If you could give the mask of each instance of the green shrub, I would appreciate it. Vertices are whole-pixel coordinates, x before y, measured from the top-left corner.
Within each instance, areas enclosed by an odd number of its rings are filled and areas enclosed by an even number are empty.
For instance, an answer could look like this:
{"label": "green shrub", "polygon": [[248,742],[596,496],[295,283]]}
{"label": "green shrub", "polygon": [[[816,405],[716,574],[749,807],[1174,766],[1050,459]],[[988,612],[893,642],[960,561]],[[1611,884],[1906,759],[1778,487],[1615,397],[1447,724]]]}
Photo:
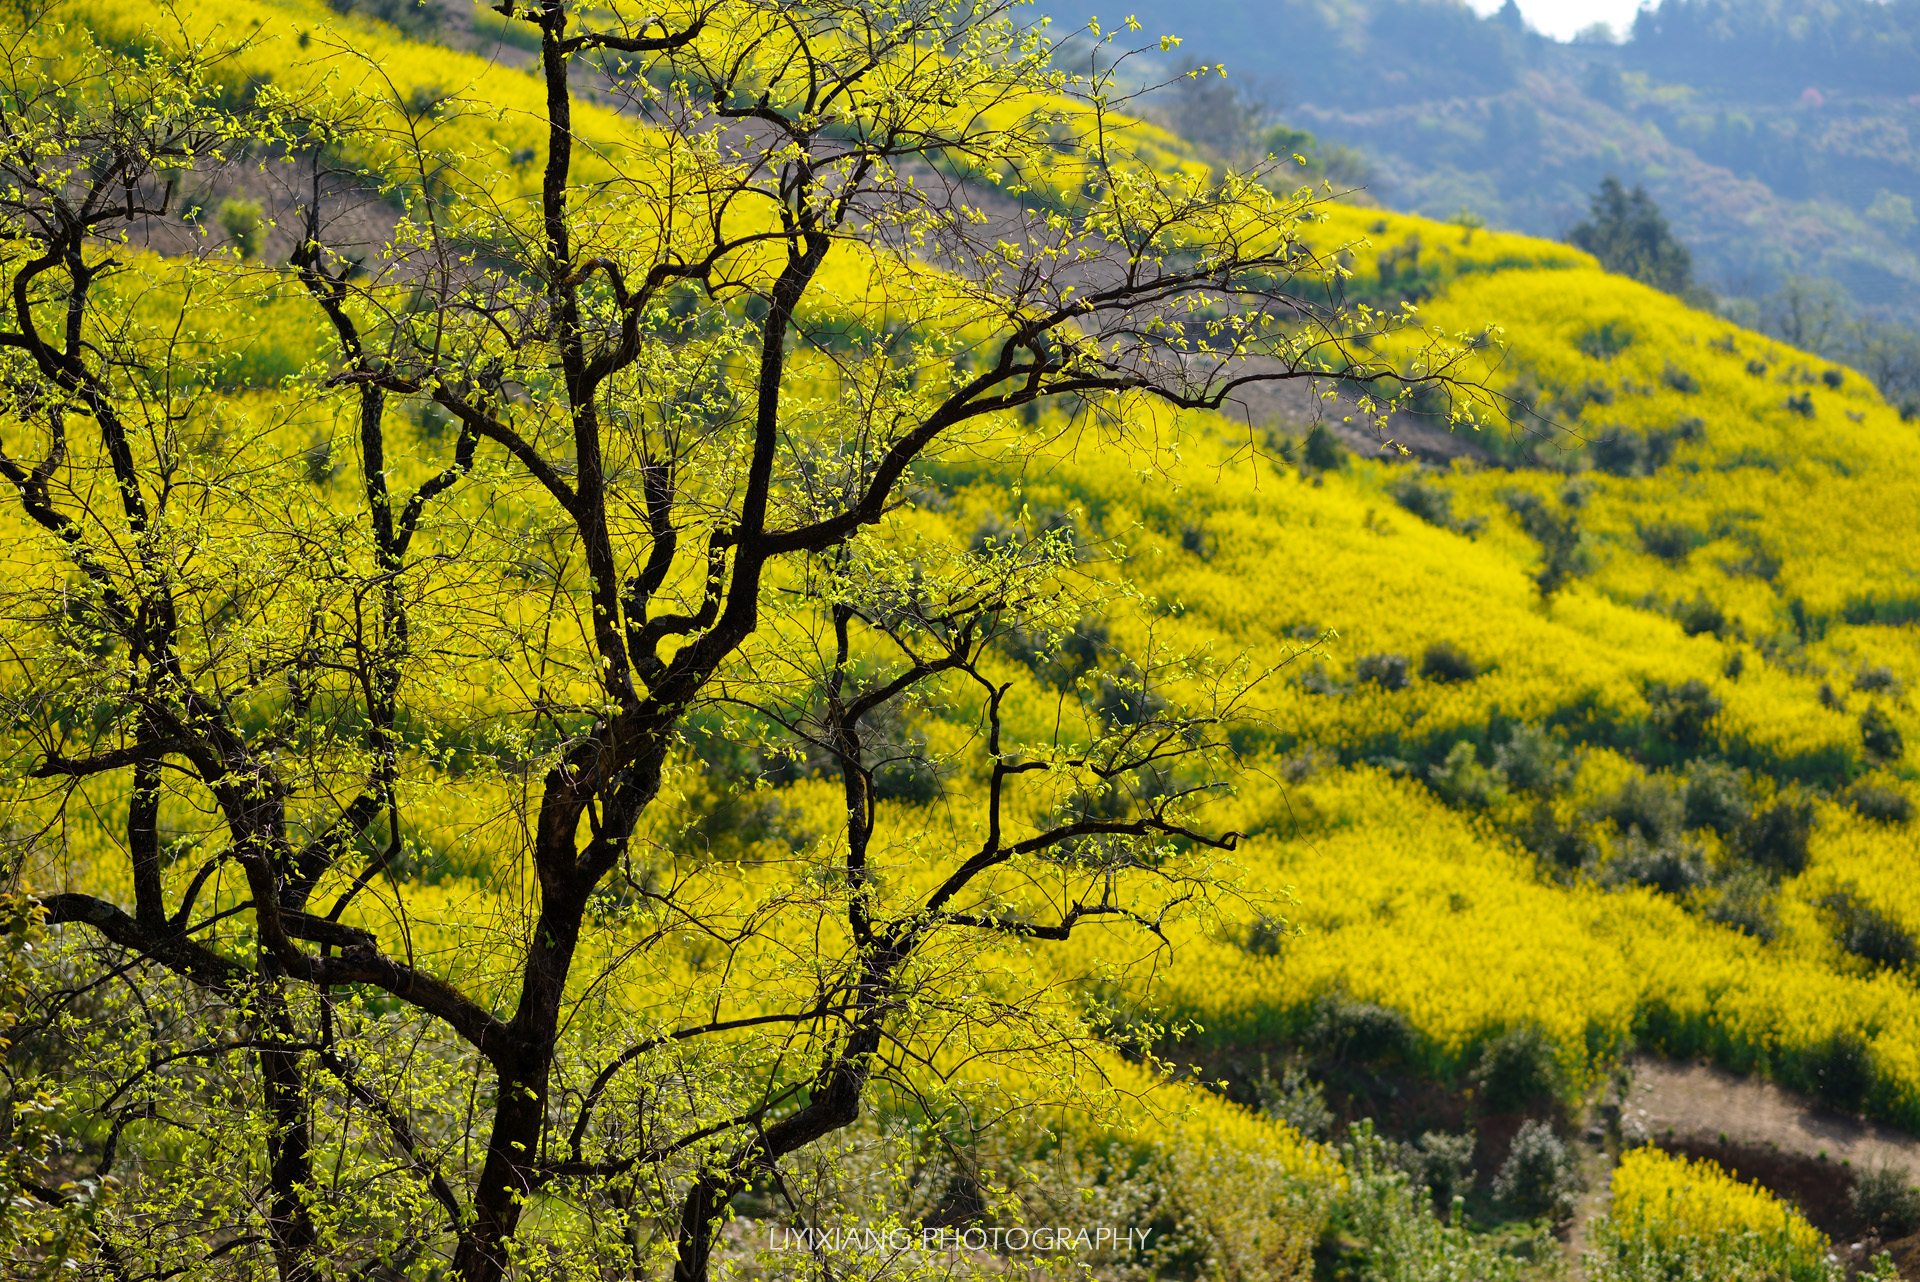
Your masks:
{"label": "green shrub", "polygon": [[1769,943],[1778,933],[1777,891],[1770,877],[1756,869],[1741,869],[1721,881],[1714,896],[1702,911],[1708,919]]}
{"label": "green shrub", "polygon": [[1904,753],[1903,735],[1878,705],[1871,705],[1860,715],[1859,722],[1863,748],[1870,757],[1885,761],[1897,761]]}
{"label": "green shrub", "polygon": [[1886,1165],[1875,1165],[1858,1172],[1849,1194],[1850,1205],[1859,1219],[1884,1240],[1896,1240],[1920,1230],[1920,1190],[1909,1183],[1903,1169]]}
{"label": "green shrub", "polygon": [[1618,790],[1595,803],[1586,813],[1592,822],[1612,821],[1622,837],[1637,831],[1645,841],[1658,843],[1680,831],[1685,814],[1680,796],[1668,779],[1660,776],[1636,776],[1626,781]]}
{"label": "green shrub", "polygon": [[1526,1024],[1505,1031],[1484,1044],[1479,1061],[1471,1076],[1480,1104],[1491,1112],[1517,1111],[1552,1101],[1564,1084],[1554,1042],[1538,1025]]}
{"label": "green shrub", "polygon": [[1402,1012],[1373,1003],[1353,1000],[1341,994],[1334,994],[1317,1001],[1307,1023],[1304,1039],[1310,1048],[1334,1063],[1380,1063],[1403,1057],[1412,1049],[1414,1037],[1410,1023]]}
{"label": "green shrub", "polygon": [[1510,493],[1504,499],[1525,532],[1542,546],[1543,562],[1533,578],[1542,597],[1550,597],[1574,577],[1587,573],[1591,567],[1591,558],[1583,539],[1577,511],[1583,501],[1583,490],[1570,484],[1562,493],[1562,507],[1557,512],[1537,495],[1529,492]]}
{"label": "green shrub", "polygon": [[1630,347],[1635,340],[1635,336],[1626,325],[1610,320],[1586,332],[1580,339],[1578,345],[1581,351],[1593,359],[1609,360]]}
{"label": "green shrub", "polygon": [[1393,1146],[1375,1135],[1369,1122],[1360,1124],[1340,1153],[1347,1184],[1335,1208],[1332,1228],[1340,1231],[1326,1236],[1316,1258],[1314,1276],[1365,1279],[1369,1282],[1520,1282],[1540,1276],[1528,1261],[1553,1259],[1555,1246],[1544,1230],[1510,1254],[1462,1225],[1458,1200],[1448,1222],[1435,1217],[1427,1195],[1407,1172],[1396,1167]]}
{"label": "green shrub", "polygon": [[1331,1131],[1335,1117],[1326,1102],[1323,1087],[1300,1066],[1291,1064],[1283,1069],[1281,1077],[1276,1080],[1263,1059],[1261,1075],[1255,1082],[1255,1092],[1263,1111],[1309,1139],[1325,1140]]}
{"label": "green shrub", "polygon": [[1671,461],[1677,443],[1699,439],[1704,433],[1704,420],[1689,415],[1678,420],[1669,428],[1640,431],[1616,425],[1590,443],[1589,455],[1594,466],[1600,470],[1622,477],[1651,476]]}
{"label": "green shrub", "polygon": [[1876,784],[1858,783],[1846,792],[1845,801],[1864,818],[1882,823],[1903,824],[1912,818],[1912,804],[1910,798],[1897,790]]}
{"label": "green shrub", "polygon": [[1669,361],[1665,365],[1662,377],[1667,386],[1684,394],[1694,394],[1700,390],[1700,382],[1689,372]]}
{"label": "green shrub", "polygon": [[1455,743],[1442,763],[1429,768],[1428,780],[1436,793],[1451,806],[1485,807],[1496,801],[1505,793],[1500,776],[1480,764],[1473,743],[1464,740]]}
{"label": "green shrub", "polygon": [[329,482],[339,469],[333,460],[333,443],[331,438],[315,437],[302,456],[305,473],[309,481],[317,485],[323,485]]}
{"label": "green shrub", "polygon": [[1797,796],[1786,796],[1751,816],[1738,832],[1734,843],[1744,857],[1783,876],[1796,876],[1806,868],[1813,817],[1813,808],[1810,802]]}
{"label": "green shrub", "polygon": [[1281,918],[1263,913],[1256,916],[1247,928],[1243,946],[1250,953],[1261,956],[1279,956],[1283,951],[1287,941],[1294,936],[1295,928]]}
{"label": "green shrub", "polygon": [[1899,971],[1911,967],[1920,955],[1913,937],[1899,922],[1860,898],[1851,888],[1844,888],[1823,897],[1819,905],[1831,915],[1834,940],[1847,952],[1868,962],[1877,968]]}
{"label": "green shrub", "polygon": [[1596,853],[1592,839],[1578,823],[1561,826],[1550,801],[1542,799],[1535,803],[1526,825],[1518,834],[1519,840],[1529,851],[1567,873],[1583,868]]}
{"label": "green shrub", "polygon": [[1807,1088],[1820,1099],[1844,1111],[1857,1113],[1870,1097],[1877,1080],[1877,1067],[1872,1049],[1865,1037],[1853,1030],[1842,1030],[1833,1034],[1804,1053],[1801,1066]]}
{"label": "green shrub", "polygon": [[259,202],[227,197],[216,210],[215,220],[244,259],[257,257],[263,245],[266,226],[263,208]]}
{"label": "green shrub", "polygon": [[1707,724],[1721,711],[1722,703],[1701,679],[1691,678],[1675,687],[1662,682],[1649,683],[1646,693],[1652,725],[1656,731],[1676,746],[1689,751],[1697,749],[1704,744]]}
{"label": "green shrub", "polygon": [[1398,654],[1374,653],[1362,657],[1356,664],[1355,677],[1359,683],[1372,683],[1387,691],[1397,691],[1405,689],[1409,683],[1410,664],[1406,656]]}
{"label": "green shrub", "polygon": [[1871,693],[1875,692],[1896,695],[1902,692],[1902,684],[1890,667],[1883,665],[1865,665],[1857,672],[1852,683],[1855,690]]}
{"label": "green shrub", "polygon": [[1688,636],[1707,634],[1722,636],[1728,631],[1728,621],[1722,608],[1701,590],[1697,590],[1689,601],[1677,603],[1673,609],[1673,616]]}
{"label": "green shrub", "polygon": [[1422,472],[1415,472],[1396,481],[1388,490],[1398,505],[1424,522],[1471,537],[1484,527],[1484,518],[1456,519],[1452,511],[1452,496],[1446,489],[1430,480]]}
{"label": "green shrub", "polygon": [[1454,1197],[1471,1191],[1475,1178],[1472,1161],[1477,1141],[1471,1132],[1455,1135],[1433,1131],[1423,1132],[1416,1144],[1401,1145],[1399,1156],[1400,1165],[1417,1181],[1428,1189],[1434,1201],[1448,1206]]}
{"label": "green shrub", "polygon": [[1335,434],[1323,424],[1315,424],[1306,435],[1304,443],[1303,459],[1307,467],[1316,471],[1337,470],[1343,465],[1347,452]]}
{"label": "green shrub", "polygon": [[1636,523],[1636,533],[1645,551],[1663,560],[1677,562],[1684,559],[1694,550],[1706,541],[1698,530],[1679,522],[1663,519],[1644,523]]}
{"label": "green shrub", "polygon": [[1464,650],[1447,642],[1437,642],[1427,647],[1423,654],[1418,673],[1423,679],[1439,683],[1457,683],[1471,680],[1480,675],[1479,667]]}
{"label": "green shrub", "polygon": [[1495,1177],[1492,1189],[1496,1202],[1511,1213],[1524,1218],[1546,1217],[1557,1222],[1570,1217],[1581,1186],[1575,1157],[1547,1123],[1530,1119],[1524,1123],[1515,1137],[1507,1159]]}
{"label": "green shrub", "polygon": [[1704,884],[1707,879],[1705,859],[1699,848],[1677,840],[1650,843],[1636,831],[1629,834],[1619,850],[1608,863],[1603,879],[1607,885],[1633,885],[1646,887],[1668,895],[1683,895]]}
{"label": "green shrub", "polygon": [[1299,686],[1306,694],[1326,696],[1343,693],[1343,688],[1328,672],[1323,661],[1316,658],[1298,679]]}
{"label": "green shrub", "polygon": [[1750,813],[1745,775],[1722,762],[1700,762],[1695,764],[1681,793],[1685,827],[1689,829],[1710,829],[1723,836],[1735,831]]}
{"label": "green shrub", "polygon": [[1506,741],[1495,747],[1493,768],[1500,773],[1509,787],[1520,791],[1547,793],[1558,787],[1567,776],[1567,768],[1560,754],[1560,746],[1547,732],[1536,726],[1523,724],[1512,727]]}
{"label": "green shrub", "polygon": [[1631,477],[1652,475],[1665,461],[1668,454],[1664,439],[1650,434],[1640,434],[1623,427],[1613,427],[1608,434],[1591,441],[1589,452],[1593,465],[1600,470],[1616,476]]}

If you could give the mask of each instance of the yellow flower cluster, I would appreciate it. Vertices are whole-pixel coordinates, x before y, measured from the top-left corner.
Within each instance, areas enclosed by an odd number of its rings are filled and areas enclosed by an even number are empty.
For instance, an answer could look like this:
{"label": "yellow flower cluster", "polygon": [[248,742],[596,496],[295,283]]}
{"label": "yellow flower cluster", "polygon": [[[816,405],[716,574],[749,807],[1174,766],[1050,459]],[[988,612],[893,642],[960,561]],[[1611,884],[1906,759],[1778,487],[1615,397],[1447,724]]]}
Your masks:
{"label": "yellow flower cluster", "polygon": [[[1555,1039],[1572,1080],[1585,1080],[1630,1037],[1679,1054],[1711,1054],[1739,1070],[1794,1073],[1836,1035],[1855,1031],[1867,1037],[1880,1077],[1877,1106],[1908,1122],[1920,1117],[1920,998],[1896,975],[1848,973],[1823,957],[1760,942],[1688,914],[1673,900],[1642,889],[1606,891],[1587,883],[1564,889],[1538,878],[1532,862],[1478,823],[1443,807],[1421,788],[1361,769],[1325,774],[1284,791],[1298,836],[1254,841],[1241,852],[1250,908],[1285,918],[1291,929],[1261,944],[1239,923],[1210,938],[1195,933],[1175,939],[1176,963],[1157,979],[1159,998],[1174,1012],[1197,1019],[1215,1045],[1256,1046],[1297,1035],[1314,1000],[1332,991],[1389,1007],[1407,1016],[1432,1071],[1452,1075],[1470,1066],[1484,1038],[1517,1025],[1536,1024]],[[1094,953],[1117,944],[1088,941],[1081,946]]]}
{"label": "yellow flower cluster", "polygon": [[1611,1223],[1598,1237],[1615,1265],[1649,1254],[1684,1254],[1698,1261],[1718,1260],[1717,1277],[1792,1282],[1829,1277],[1828,1240],[1794,1210],[1759,1187],[1738,1182],[1711,1160],[1687,1161],[1648,1147],[1627,1152],[1613,1174]]}

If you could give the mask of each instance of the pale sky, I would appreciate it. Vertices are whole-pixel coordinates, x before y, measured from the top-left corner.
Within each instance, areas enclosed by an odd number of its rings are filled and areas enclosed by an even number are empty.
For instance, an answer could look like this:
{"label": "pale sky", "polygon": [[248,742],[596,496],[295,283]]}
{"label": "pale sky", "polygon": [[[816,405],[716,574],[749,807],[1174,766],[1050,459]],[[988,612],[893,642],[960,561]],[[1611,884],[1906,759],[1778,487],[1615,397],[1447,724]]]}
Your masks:
{"label": "pale sky", "polygon": [[[1564,41],[1596,22],[1606,22],[1613,30],[1616,40],[1622,39],[1628,34],[1640,0],[1517,0],[1522,14],[1530,26],[1546,35]],[[1498,11],[1504,0],[1468,0],[1475,10],[1483,15]]]}

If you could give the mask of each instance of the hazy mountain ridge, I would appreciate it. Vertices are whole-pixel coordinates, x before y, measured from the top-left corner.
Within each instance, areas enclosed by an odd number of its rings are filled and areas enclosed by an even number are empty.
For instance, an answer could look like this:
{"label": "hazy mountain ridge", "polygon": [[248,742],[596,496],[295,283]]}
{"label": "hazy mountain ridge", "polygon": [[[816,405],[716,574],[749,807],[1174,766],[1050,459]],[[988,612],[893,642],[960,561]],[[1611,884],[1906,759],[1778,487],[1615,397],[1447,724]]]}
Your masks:
{"label": "hazy mountain ridge", "polygon": [[[1675,0],[1644,14],[1626,44],[1557,43],[1526,29],[1515,7],[1483,20],[1457,0],[1216,0],[1203,4],[1145,0],[1135,8],[1148,36],[1179,34],[1182,56],[1227,63],[1229,75],[1277,105],[1283,118],[1333,144],[1360,148],[1375,163],[1370,192],[1389,207],[1445,218],[1465,208],[1494,225],[1557,238],[1584,213],[1587,196],[1605,173],[1648,186],[1696,255],[1701,280],[1723,292],[1756,297],[1796,274],[1831,277],[1865,308],[1911,325],[1920,320],[1920,59],[1914,53],[1920,3]],[[1050,0],[1060,22],[1079,22],[1073,0]]]}

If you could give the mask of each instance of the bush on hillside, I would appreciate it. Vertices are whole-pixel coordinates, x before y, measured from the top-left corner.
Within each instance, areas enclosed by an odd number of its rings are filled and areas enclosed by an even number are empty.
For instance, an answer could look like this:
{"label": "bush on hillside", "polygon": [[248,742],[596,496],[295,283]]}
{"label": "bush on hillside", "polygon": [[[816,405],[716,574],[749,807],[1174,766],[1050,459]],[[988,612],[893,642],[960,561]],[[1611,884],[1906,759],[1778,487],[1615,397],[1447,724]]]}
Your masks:
{"label": "bush on hillside", "polygon": [[1470,1076],[1481,1106],[1492,1112],[1513,1112],[1545,1104],[1556,1098],[1564,1081],[1553,1040],[1536,1024],[1523,1024],[1498,1034],[1483,1045],[1479,1062]]}
{"label": "bush on hillside", "polygon": [[[1362,1123],[1339,1152],[1347,1183],[1336,1208],[1332,1227],[1340,1231],[1325,1235],[1315,1260],[1314,1277],[1359,1277],[1406,1282],[1456,1280],[1478,1282],[1518,1282],[1535,1276],[1535,1270],[1523,1259],[1454,1220],[1435,1217],[1430,1199],[1396,1162],[1397,1148],[1374,1134],[1370,1123]],[[1548,1259],[1554,1250],[1553,1240],[1543,1232],[1521,1246],[1531,1259]]]}
{"label": "bush on hillside", "polygon": [[1776,580],[1783,566],[1783,561],[1779,554],[1766,547],[1758,537],[1747,533],[1733,535],[1745,548],[1744,554],[1738,558],[1722,559],[1719,563],[1722,570],[1729,575],[1753,578],[1768,582]]}
{"label": "bush on hillside", "polygon": [[1763,810],[1756,812],[1742,825],[1735,838],[1736,849],[1747,859],[1781,876],[1796,876],[1804,870],[1808,860],[1813,818],[1812,803],[1802,797],[1789,795],[1778,799]]}
{"label": "bush on hillside", "polygon": [[1516,790],[1543,794],[1554,790],[1565,780],[1568,770],[1560,754],[1560,746],[1552,736],[1538,726],[1521,724],[1512,727],[1506,741],[1495,747],[1494,767],[1504,778],[1508,786]]}
{"label": "bush on hillside", "polygon": [[1288,940],[1294,937],[1299,929],[1282,918],[1264,913],[1256,915],[1247,928],[1244,940],[1244,947],[1248,952],[1258,956],[1281,956]]}
{"label": "bush on hillside", "polygon": [[1745,773],[1734,769],[1723,762],[1696,762],[1681,792],[1685,828],[1691,830],[1707,828],[1723,836],[1735,831],[1751,812]]}
{"label": "bush on hillside", "polygon": [[1514,1215],[1527,1218],[1547,1217],[1557,1222],[1571,1216],[1581,1185],[1575,1157],[1547,1123],[1531,1119],[1524,1123],[1515,1137],[1508,1157],[1494,1179],[1493,1192],[1496,1202]]}
{"label": "bush on hillside", "polygon": [[1317,657],[1298,679],[1298,684],[1302,691],[1310,695],[1328,696],[1343,693],[1343,688],[1327,670],[1323,661]]}
{"label": "bush on hillside", "polygon": [[1428,646],[1421,659],[1419,674],[1423,679],[1439,683],[1456,683],[1472,680],[1480,674],[1480,668],[1464,650],[1450,643],[1442,641]]}
{"label": "bush on hillside", "polygon": [[1304,1067],[1296,1064],[1285,1066],[1279,1079],[1275,1079],[1263,1057],[1260,1077],[1253,1084],[1262,1111],[1309,1139],[1325,1140],[1333,1129],[1334,1114],[1327,1104],[1323,1086],[1311,1077]]}
{"label": "bush on hillside", "polygon": [[1723,879],[1703,911],[1707,919],[1749,935],[1765,943],[1775,938],[1779,929],[1776,889],[1771,878],[1757,869],[1740,869]]}
{"label": "bush on hillside", "polygon": [[1827,1103],[1846,1112],[1858,1112],[1865,1106],[1877,1081],[1877,1064],[1871,1045],[1860,1032],[1849,1029],[1837,1031],[1803,1053],[1800,1065],[1807,1089]]}
{"label": "bush on hillside", "polygon": [[1687,416],[1676,420],[1670,427],[1638,430],[1616,425],[1590,443],[1589,455],[1594,466],[1600,470],[1622,477],[1641,477],[1652,476],[1671,461],[1678,444],[1699,439],[1704,434],[1705,422],[1696,416]]}
{"label": "bush on hillside", "polygon": [[1635,343],[1635,336],[1631,329],[1622,322],[1609,320],[1587,330],[1580,338],[1577,345],[1584,354],[1595,360],[1609,361]]}
{"label": "bush on hillside", "polygon": [[1337,470],[1343,465],[1347,452],[1333,431],[1323,424],[1315,424],[1308,432],[1303,442],[1302,459],[1308,468],[1315,471]]}
{"label": "bush on hillside", "polygon": [[1850,1206],[1861,1221],[1885,1240],[1896,1240],[1920,1230],[1920,1190],[1908,1182],[1905,1169],[1888,1165],[1872,1165],[1857,1173],[1849,1195]]}
{"label": "bush on hillside", "polygon": [[1450,1205],[1455,1195],[1463,1195],[1471,1190],[1476,1177],[1472,1161],[1477,1142],[1472,1131],[1456,1135],[1426,1130],[1414,1144],[1405,1144],[1400,1147],[1399,1164],[1418,1182],[1427,1188],[1433,1200],[1443,1206]]}
{"label": "bush on hillside", "polygon": [[1855,675],[1852,685],[1855,690],[1872,693],[1884,693],[1896,696],[1902,692],[1902,684],[1891,668],[1885,665],[1865,665]]}
{"label": "bush on hillside", "polygon": [[1498,774],[1480,764],[1475,747],[1471,742],[1463,740],[1455,743],[1442,763],[1428,768],[1428,779],[1435,792],[1448,804],[1459,807],[1485,807],[1498,801],[1505,793],[1502,779]]}
{"label": "bush on hillside", "polygon": [[1101,680],[1095,706],[1104,723],[1111,728],[1135,727],[1150,722],[1164,713],[1168,706],[1167,701],[1149,686],[1146,675],[1130,664]]}
{"label": "bush on hillside", "polygon": [[1884,761],[1895,761],[1902,757],[1904,750],[1903,735],[1884,711],[1877,704],[1868,707],[1860,716],[1859,721],[1863,749],[1872,758]]}
{"label": "bush on hillside", "polygon": [[1907,795],[1894,789],[1877,784],[1857,783],[1846,792],[1845,800],[1861,817],[1874,821],[1892,824],[1904,824],[1912,818],[1912,803]]}
{"label": "bush on hillside", "polygon": [[1399,691],[1408,687],[1410,666],[1408,658],[1404,654],[1374,653],[1361,657],[1355,666],[1355,678],[1357,682],[1374,684],[1387,691]]}
{"label": "bush on hillside", "polygon": [[1484,518],[1455,519],[1452,509],[1452,495],[1446,489],[1432,481],[1423,472],[1414,472],[1394,482],[1389,491],[1400,507],[1429,524],[1471,537],[1485,526]]}
{"label": "bush on hillside", "polygon": [[1317,1001],[1305,1027],[1304,1040],[1309,1047],[1333,1063],[1382,1063],[1405,1056],[1414,1044],[1414,1032],[1405,1014],[1371,1002],[1357,1001],[1336,993]]}
{"label": "bush on hillside", "polygon": [[1900,971],[1910,968],[1920,956],[1914,938],[1898,921],[1858,896],[1850,886],[1823,897],[1819,904],[1831,917],[1834,940],[1847,952],[1868,962],[1876,968]]}
{"label": "bush on hillside", "polygon": [[1628,190],[1615,175],[1607,175],[1591,199],[1589,217],[1568,231],[1568,242],[1594,255],[1606,270],[1622,274],[1670,294],[1690,298],[1694,296],[1691,253],[1674,235],[1655,201],[1640,184]]}
{"label": "bush on hillside", "polygon": [[1596,854],[1593,841],[1579,823],[1561,825],[1551,802],[1543,798],[1535,803],[1526,825],[1518,834],[1521,843],[1536,856],[1547,861],[1564,876],[1584,867]]}
{"label": "bush on hillside", "polygon": [[1644,550],[1655,557],[1671,562],[1682,561],[1706,540],[1698,530],[1679,522],[1662,519],[1635,525],[1636,533]]}
{"label": "bush on hillside", "polygon": [[1593,562],[1583,540],[1577,509],[1583,500],[1583,491],[1571,485],[1563,491],[1561,508],[1555,510],[1536,494],[1525,492],[1508,493],[1505,501],[1525,532],[1542,547],[1543,561],[1533,578],[1542,597],[1551,597],[1571,579],[1589,571]]}
{"label": "bush on hillside", "polygon": [[1700,385],[1695,375],[1669,361],[1665,365],[1662,376],[1663,382],[1670,388],[1683,394],[1696,394],[1700,389]]}
{"label": "bush on hillside", "polygon": [[1661,736],[1683,750],[1694,751],[1705,745],[1707,726],[1721,710],[1722,703],[1705,682],[1697,678],[1691,678],[1674,687],[1662,682],[1651,682],[1645,691],[1652,725]]}
{"label": "bush on hillside", "polygon": [[1636,832],[1646,841],[1658,843],[1680,832],[1685,813],[1680,796],[1669,779],[1656,775],[1642,775],[1628,779],[1618,790],[1594,803],[1586,813],[1592,823],[1611,821],[1620,835],[1624,837]]}
{"label": "bush on hillside", "polygon": [[1675,839],[1650,844],[1637,830],[1630,833],[1607,865],[1603,879],[1605,884],[1642,886],[1666,895],[1681,896],[1705,884],[1708,875],[1703,851],[1692,844]]}
{"label": "bush on hillside", "polygon": [[1676,602],[1671,611],[1672,615],[1689,637],[1707,634],[1723,637],[1729,630],[1728,620],[1722,607],[1706,595],[1703,590],[1696,590],[1694,597],[1682,602]]}
{"label": "bush on hillside", "polygon": [[215,220],[242,258],[257,258],[264,244],[267,220],[260,202],[234,198],[228,198],[222,201],[216,212]]}

